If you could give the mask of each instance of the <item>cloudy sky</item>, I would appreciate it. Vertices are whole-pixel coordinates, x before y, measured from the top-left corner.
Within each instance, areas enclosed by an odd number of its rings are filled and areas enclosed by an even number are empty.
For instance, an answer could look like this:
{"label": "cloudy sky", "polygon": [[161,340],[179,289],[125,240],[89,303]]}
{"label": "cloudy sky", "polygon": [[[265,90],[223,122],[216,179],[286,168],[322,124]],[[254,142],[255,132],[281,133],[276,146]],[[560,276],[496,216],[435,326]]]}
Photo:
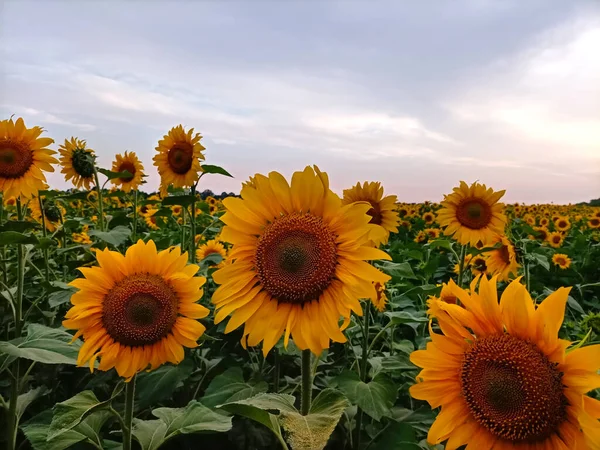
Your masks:
{"label": "cloudy sky", "polygon": [[[128,149],[139,153],[149,174],[147,190],[156,189],[159,180],[151,161],[158,139],[179,122],[203,133],[207,163],[221,165],[235,176],[234,180],[212,175],[203,179],[201,188],[236,191],[249,175],[277,170],[287,175],[313,163],[330,173],[333,189],[339,192],[357,181],[378,180],[402,201],[440,200],[460,180],[484,182],[496,189],[507,189],[506,201],[570,203],[600,197],[600,2],[592,0],[337,1],[113,1],[0,0],[0,113],[4,119],[13,114],[24,117],[27,125],[43,125],[57,142],[73,135],[85,139],[98,154],[101,166],[109,167],[114,154]],[[68,187],[57,172],[50,177],[52,187]]]}

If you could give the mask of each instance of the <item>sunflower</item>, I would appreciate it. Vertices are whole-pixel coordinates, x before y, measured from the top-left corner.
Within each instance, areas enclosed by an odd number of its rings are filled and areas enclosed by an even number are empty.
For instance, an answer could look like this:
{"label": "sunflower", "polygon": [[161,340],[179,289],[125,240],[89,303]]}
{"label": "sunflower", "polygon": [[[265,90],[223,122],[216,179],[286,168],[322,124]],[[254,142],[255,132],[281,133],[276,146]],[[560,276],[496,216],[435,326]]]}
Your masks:
{"label": "sunflower", "polygon": [[374,285],[377,294],[375,298],[371,299],[371,301],[379,313],[385,311],[388,300],[385,290],[385,283],[375,282]]}
{"label": "sunflower", "polygon": [[209,214],[211,215],[215,215],[218,211],[218,207],[215,205],[210,205],[209,208]]}
{"label": "sunflower", "polygon": [[495,193],[492,189],[478,183],[473,183],[470,187],[462,180],[460,186],[453,189],[453,193],[445,196],[445,200],[441,203],[443,208],[438,211],[438,223],[445,228],[445,234],[453,236],[459,243],[474,245],[479,241],[485,244],[491,242],[496,234],[503,234],[507,219],[503,212],[504,205],[497,202],[505,193],[504,189]]}
{"label": "sunflower", "polygon": [[138,214],[144,218],[153,215],[157,210],[157,208],[152,204],[146,204],[138,206]]}
{"label": "sunflower", "polygon": [[422,218],[426,224],[433,224],[435,221],[435,214],[431,212],[427,212],[423,214]]}
{"label": "sunflower", "polygon": [[400,219],[396,207],[397,196],[393,195],[383,196],[384,190],[380,182],[364,182],[363,184],[357,183],[354,187],[344,190],[342,204],[345,205],[357,202],[368,202],[371,206],[367,213],[371,217],[370,223],[376,225],[370,235],[375,247],[388,242],[390,232],[398,232],[398,226]]}
{"label": "sunflower", "polygon": [[233,244],[229,257],[233,262],[213,274],[213,279],[219,286],[211,299],[216,308],[215,323],[219,323],[233,313],[225,329],[226,334],[244,324],[242,345],[256,346],[262,341],[265,356],[283,334],[286,347],[291,335],[299,349],[309,349],[317,355],[330,346],[330,341],[347,342],[340,328],[339,318],[349,321],[351,310],[361,316],[360,298],[377,298],[373,282],[385,283],[391,278],[366,262],[367,260],[390,259],[386,252],[370,247],[369,238],[371,216],[367,215],[371,205],[362,202],[343,205],[339,197],[329,189],[328,176],[316,167],[294,173],[290,185],[278,172],[271,172],[269,176],[255,175],[256,188],[246,184],[241,191],[241,198],[229,197],[224,200],[226,212],[221,219],[226,225],[221,232],[221,240]]}
{"label": "sunflower", "polygon": [[158,222],[158,217],[157,217],[153,215],[156,211],[157,210],[153,210],[151,214],[144,216],[144,220],[147,226],[152,230],[156,230],[160,229]]}
{"label": "sunflower", "polygon": [[178,365],[184,358],[184,346],[190,348],[196,347],[198,339],[206,328],[196,320],[208,316],[209,310],[196,302],[203,294],[204,277],[194,277],[199,268],[195,265],[187,265],[187,253],[181,254],[178,247],[158,252],[153,241],[146,243],[140,240],[127,249],[125,256],[117,252],[106,250],[96,252],[99,267],[79,268],[84,277],[76,279],[69,284],[80,290],[71,297],[73,306],[67,313],[63,324],[66,328],[78,330],[74,338],[83,335],[84,343],[80,350],[77,363],[81,365],[88,363],[93,370],[95,360],[100,357],[99,370],[108,370],[115,367],[119,375],[127,379],[148,367],[153,370],[167,361]]}
{"label": "sunflower", "polygon": [[570,220],[566,217],[560,217],[554,222],[556,231],[564,232],[568,230],[571,226]]}
{"label": "sunflower", "polygon": [[122,172],[127,171],[132,175],[124,177],[112,179],[111,182],[121,188],[124,192],[129,193],[132,189],[134,190],[138,189],[142,182],[144,174],[143,171],[144,169],[142,164],[135,153],[125,151],[124,155],[117,154],[113,163],[112,168],[112,172]]}
{"label": "sunflower", "polygon": [[504,236],[496,236],[490,244],[495,245],[501,243],[500,247],[491,251],[486,254],[486,264],[488,273],[492,275],[497,275],[499,281],[507,281],[512,275],[516,275],[520,266],[517,261],[514,247],[510,241]]}
{"label": "sunflower", "polygon": [[0,190],[5,198],[16,197],[30,198],[39,191],[47,188],[46,179],[43,171],[54,172],[53,164],[59,163],[52,155],[56,152],[47,148],[55,140],[45,137],[40,137],[43,132],[42,128],[38,126],[31,128],[26,127],[22,118],[18,118],[15,123],[12,118],[0,121]]}
{"label": "sunflower", "polygon": [[426,350],[413,351],[410,360],[423,369],[417,377],[418,382],[409,389],[413,398],[428,401],[432,408],[442,407],[426,439],[433,445],[446,441],[446,450],[454,450],[464,445],[473,450],[588,450],[600,448],[600,402],[584,394],[600,386],[600,345],[582,347],[565,354],[565,349],[571,343],[556,337],[563,321],[569,288],[560,288],[536,307],[525,287],[517,279],[508,286],[498,302],[496,279],[488,280],[482,277],[478,293],[459,292],[460,306],[436,300],[432,309],[443,334],[435,334],[430,324],[431,341]]}
{"label": "sunflower", "polygon": [[540,226],[545,227],[547,227],[549,225],[550,221],[548,217],[542,217],[539,222]]}
{"label": "sunflower", "polygon": [[600,228],[600,218],[593,216],[595,217],[590,218],[588,222],[588,226],[593,229],[597,229]]}
{"label": "sunflower", "polygon": [[206,199],[206,201],[209,205],[214,206],[216,206],[218,202],[214,197],[210,196],[209,195]]}
{"label": "sunflower", "polygon": [[553,255],[552,259],[553,263],[561,269],[566,269],[570,267],[572,261],[571,260],[568,256],[568,255],[557,253]]}
{"label": "sunflower", "polygon": [[162,196],[166,195],[168,186],[172,185],[175,187],[188,187],[194,185],[199,178],[199,174],[202,170],[200,161],[205,159],[202,151],[205,149],[200,142],[202,138],[199,132],[194,135],[193,127],[187,133],[182,125],[178,125],[170,130],[158,143],[156,150],[159,152],[153,157],[154,164],[158,169],[161,179],[160,192]]}
{"label": "sunflower", "polygon": [[180,216],[182,212],[183,208],[181,205],[174,205],[170,207],[174,216]]}
{"label": "sunflower", "polygon": [[93,243],[90,237],[86,232],[81,232],[83,233],[73,233],[72,236],[72,240],[77,243],[90,245]]}
{"label": "sunflower", "polygon": [[71,137],[70,141],[66,139],[63,145],[58,148],[61,154],[60,163],[62,167],[61,173],[65,174],[65,181],[72,180],[73,185],[78,189],[83,186],[86,190],[90,190],[90,186],[94,183],[95,161],[96,156],[93,150],[86,147],[86,141]]}
{"label": "sunflower", "polygon": [[487,273],[488,271],[486,258],[481,255],[477,255],[470,258],[469,262],[469,266],[473,275],[477,276],[478,275]]}
{"label": "sunflower", "polygon": [[440,229],[432,228],[427,228],[423,230],[428,236],[428,238],[433,240],[438,238],[440,235],[441,230]]}
{"label": "sunflower", "polygon": [[17,198],[15,196],[7,197],[3,197],[3,203],[5,207],[12,207],[16,206],[17,202]]}
{"label": "sunflower", "polygon": [[[62,221],[62,220],[66,213],[64,207],[57,202],[53,200],[48,199],[44,196],[42,196],[42,203],[44,211],[44,220],[46,228],[49,232],[54,232]],[[38,197],[35,197],[29,202],[28,207],[31,212],[31,216],[36,222],[42,223],[42,212],[40,208]]]}
{"label": "sunflower", "polygon": [[216,265],[212,265],[209,267],[215,267],[219,268],[222,267],[227,256],[227,252],[223,244],[215,240],[210,240],[196,250],[196,258],[199,262],[203,260],[210,255],[217,254],[222,257],[222,261]]}
{"label": "sunflower", "polygon": [[564,236],[559,232],[552,232],[548,234],[547,241],[549,245],[555,248],[560,248],[564,240]]}
{"label": "sunflower", "polygon": [[547,240],[549,234],[549,230],[544,226],[540,226],[538,227],[533,227],[533,229],[535,233],[535,239],[537,239],[543,242]]}
{"label": "sunflower", "polygon": [[427,233],[426,233],[422,230],[418,232],[414,239],[414,242],[419,243],[424,243],[427,241],[428,237]]}

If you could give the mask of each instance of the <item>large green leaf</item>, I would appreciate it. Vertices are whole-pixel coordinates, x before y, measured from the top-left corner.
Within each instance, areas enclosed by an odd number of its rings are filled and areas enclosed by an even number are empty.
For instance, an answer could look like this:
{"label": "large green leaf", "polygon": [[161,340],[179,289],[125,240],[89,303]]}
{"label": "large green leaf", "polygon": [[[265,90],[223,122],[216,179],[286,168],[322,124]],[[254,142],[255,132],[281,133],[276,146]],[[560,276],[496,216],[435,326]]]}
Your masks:
{"label": "large green leaf", "polygon": [[17,244],[38,244],[39,240],[35,236],[31,235],[27,235],[19,232],[13,231],[5,231],[0,233],[0,246],[4,245]]}
{"label": "large green leaf", "polygon": [[422,323],[427,323],[429,320],[424,312],[420,312],[398,311],[389,311],[384,313],[388,317],[389,317],[394,325],[406,324],[415,323],[417,324]]}
{"label": "large green leaf", "polygon": [[28,406],[34,401],[41,396],[45,395],[50,391],[44,386],[40,386],[30,390],[26,393],[19,395],[17,399],[17,408],[16,413],[18,418],[20,419]]}
{"label": "large green leaf", "polygon": [[263,381],[255,383],[244,381],[242,369],[238,367],[232,367],[213,379],[206,390],[204,395],[201,400],[203,404],[210,407],[214,407],[220,404],[224,404],[251,397],[262,392],[266,392],[268,388],[268,384]]}
{"label": "large green leaf", "polygon": [[34,229],[39,225],[37,223],[28,221],[8,220],[4,224],[0,225],[0,232],[14,231],[15,232],[21,232]]}
{"label": "large green leaf", "polygon": [[215,412],[197,401],[193,400],[184,408],[158,408],[153,410],[152,413],[167,425],[167,439],[178,434],[188,434],[206,431],[219,432],[225,432],[231,430],[231,418]]}
{"label": "large green leaf", "polygon": [[120,172],[115,172],[105,169],[103,169],[99,168],[98,171],[104,175],[110,180],[118,178],[122,178],[126,179],[134,176],[127,170]]}
{"label": "large green leaf", "polygon": [[373,380],[367,383],[361,381],[357,373],[350,371],[346,371],[341,373],[335,380],[339,387],[353,404],[357,405],[367,414],[379,422],[382,417],[391,415],[390,409],[394,404],[397,397],[397,391],[398,387],[386,376],[382,374],[376,375]]}
{"label": "large green leaf", "polygon": [[163,199],[162,204],[164,206],[176,205],[180,205],[185,207],[190,205],[195,202],[195,197],[191,195],[180,195],[176,196],[170,196]]}
{"label": "large green leaf", "polygon": [[191,360],[187,359],[178,365],[164,365],[153,371],[140,373],[137,377],[136,396],[136,403],[139,408],[145,408],[156,403],[165,398],[172,396],[173,392],[191,375],[193,368]]}
{"label": "large green leaf", "polygon": [[408,262],[397,263],[386,261],[379,264],[380,268],[386,273],[394,278],[401,279],[415,279],[417,278],[414,273],[411,266]]}
{"label": "large green leaf", "polygon": [[233,176],[223,168],[219,166],[213,165],[202,165],[202,170],[204,173],[211,174],[219,174],[234,178],[233,177]]}
{"label": "large green leaf", "polygon": [[71,344],[72,339],[72,335],[60,329],[51,328],[38,324],[30,324],[27,329],[27,336],[10,341],[0,341],[0,353],[5,353],[11,356],[28,359],[47,364],[65,364],[76,365],[78,352],[81,345],[80,340]]}
{"label": "large green leaf", "polygon": [[419,450],[422,448],[418,445],[415,431],[413,427],[406,423],[396,423],[392,422],[376,440],[371,447],[374,450],[387,450],[396,448],[410,450]]}
{"label": "large green leaf", "polygon": [[161,420],[142,420],[133,418],[133,422],[132,433],[133,435],[140,445],[142,450],[156,450],[162,445],[165,440],[167,425]]}
{"label": "large green leaf", "polygon": [[90,230],[88,234],[91,236],[95,236],[104,241],[116,247],[126,242],[129,238],[131,234],[131,229],[126,226],[120,225],[115,227],[109,231]]}
{"label": "large green leaf", "polygon": [[87,390],[83,391],[68,399],[55,405],[53,409],[53,415],[49,430],[47,439],[51,440],[77,426],[87,417],[94,413],[109,407],[113,399],[120,394],[123,388],[122,384],[113,392],[113,396],[106,401],[100,402],[92,391]]}

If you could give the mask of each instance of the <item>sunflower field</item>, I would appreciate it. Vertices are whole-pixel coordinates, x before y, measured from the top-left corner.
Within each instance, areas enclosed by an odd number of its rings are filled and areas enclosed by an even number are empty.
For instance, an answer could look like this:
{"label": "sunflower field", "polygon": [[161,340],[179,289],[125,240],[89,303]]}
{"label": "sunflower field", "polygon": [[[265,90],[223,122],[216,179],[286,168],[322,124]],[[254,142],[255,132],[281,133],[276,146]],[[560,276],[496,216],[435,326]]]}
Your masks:
{"label": "sunflower field", "polygon": [[[600,450],[600,207],[591,204],[565,205],[502,204],[503,190],[461,182],[438,203],[404,203],[376,182],[362,180],[339,195],[329,188],[329,175],[316,166],[301,168],[288,180],[278,172],[257,174],[244,182],[239,193],[216,195],[204,188],[205,177],[232,176],[223,168],[206,163],[202,135],[178,125],[157,141],[152,167],[162,178],[158,193],[142,191],[149,164],[130,151],[115,155],[112,167],[98,167],[94,150],[82,139],[71,136],[53,150],[54,142],[40,126],[27,127],[22,118],[0,121],[0,445],[10,450],[115,449],[335,449]],[[61,192],[48,187],[45,173],[59,170],[74,188]]]}

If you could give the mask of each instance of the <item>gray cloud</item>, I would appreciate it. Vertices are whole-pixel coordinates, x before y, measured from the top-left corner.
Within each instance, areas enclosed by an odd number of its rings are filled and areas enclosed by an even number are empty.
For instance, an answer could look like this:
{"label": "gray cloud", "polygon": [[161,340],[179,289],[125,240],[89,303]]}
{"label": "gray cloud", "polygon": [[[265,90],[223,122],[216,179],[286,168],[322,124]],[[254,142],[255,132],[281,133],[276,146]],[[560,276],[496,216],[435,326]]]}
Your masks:
{"label": "gray cloud", "polygon": [[[600,9],[595,2],[465,0],[460,2],[144,2],[5,2],[1,15],[0,56],[5,63],[0,86],[2,115],[21,114],[28,124],[42,124],[57,141],[73,135],[85,138],[100,156],[100,163],[108,167],[114,154],[128,149],[138,152],[145,164],[150,188],[155,188],[159,179],[150,164],[156,142],[173,124],[193,126],[205,136],[208,162],[227,167],[237,179],[207,179],[207,186],[216,190],[238,190],[240,183],[253,173],[278,170],[288,174],[314,162],[331,174],[333,187],[339,191],[359,180],[381,180],[388,190],[406,201],[437,200],[461,179],[478,180],[507,191],[507,200],[568,202],[597,197],[600,190],[599,86],[600,60],[593,48],[598,48]],[[50,182],[57,187],[67,186],[56,173]]]}

